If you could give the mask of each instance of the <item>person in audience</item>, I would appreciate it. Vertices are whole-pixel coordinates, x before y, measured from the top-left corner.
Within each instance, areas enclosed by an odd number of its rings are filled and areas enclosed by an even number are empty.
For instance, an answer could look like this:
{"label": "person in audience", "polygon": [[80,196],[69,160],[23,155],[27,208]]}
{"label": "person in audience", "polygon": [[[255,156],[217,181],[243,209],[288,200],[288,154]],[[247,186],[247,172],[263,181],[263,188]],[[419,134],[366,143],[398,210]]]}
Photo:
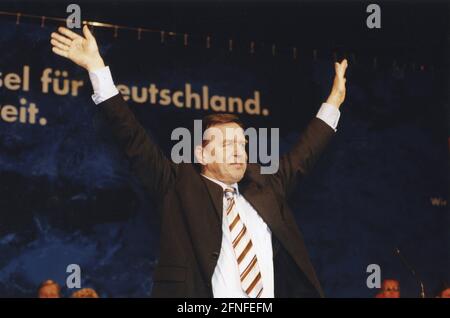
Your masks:
{"label": "person in audience", "polygon": [[98,294],[97,293],[94,289],[90,288],[83,288],[72,293],[71,298],[99,298]]}
{"label": "person in audience", "polygon": [[55,282],[52,280],[45,280],[40,286],[38,290],[38,298],[61,298],[61,289],[59,285]]}

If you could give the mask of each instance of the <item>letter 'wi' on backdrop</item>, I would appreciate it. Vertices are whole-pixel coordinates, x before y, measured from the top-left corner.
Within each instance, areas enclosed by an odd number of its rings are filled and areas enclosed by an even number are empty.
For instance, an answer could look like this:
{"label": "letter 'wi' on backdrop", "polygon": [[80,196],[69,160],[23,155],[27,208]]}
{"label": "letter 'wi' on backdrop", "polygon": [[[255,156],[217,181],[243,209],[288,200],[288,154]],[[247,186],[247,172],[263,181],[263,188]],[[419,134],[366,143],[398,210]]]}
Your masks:
{"label": "letter 'wi' on backdrop", "polygon": [[[82,286],[95,288],[103,296],[147,296],[151,291],[153,270],[157,258],[158,230],[153,203],[129,172],[127,163],[115,145],[104,121],[91,99],[92,88],[86,71],[51,53],[50,34],[56,30],[56,25],[0,20],[0,296],[33,296],[40,283],[48,278],[64,284],[68,264],[80,264]],[[400,244],[421,270],[427,283],[437,285],[446,274],[444,240],[443,206],[431,206],[429,196],[446,196],[446,139],[441,143],[439,130],[426,121],[421,125],[397,115],[414,103],[433,99],[432,77],[427,71],[403,77],[405,87],[393,108],[381,100],[392,93],[392,83],[384,80],[374,83],[387,73],[356,72],[359,66],[352,65],[354,73],[349,72],[349,89],[337,136],[310,178],[306,179],[293,196],[292,205],[310,250],[314,264],[328,296],[372,296],[375,292],[365,286],[367,264],[378,263],[388,274],[402,279],[402,292],[415,294],[415,284],[392,256],[392,248]],[[242,116],[249,127],[280,127],[281,152],[285,152],[293,143],[306,122],[313,117],[331,86],[333,61],[299,48],[295,62],[289,54],[273,56],[273,47],[258,52],[258,46],[235,45],[230,52],[228,40],[206,42],[190,40],[189,45],[166,34],[162,43],[161,33],[139,35],[124,31],[117,38],[107,29],[94,29],[105,63],[110,66],[115,81],[139,120],[166,152],[170,154],[170,135],[173,128],[192,125],[192,120],[214,112],[233,112]],[[369,90],[366,83],[379,85],[379,91]],[[379,107],[374,109],[373,97],[381,98]],[[413,89],[420,82],[421,90]],[[422,164],[428,169],[417,169]]]}

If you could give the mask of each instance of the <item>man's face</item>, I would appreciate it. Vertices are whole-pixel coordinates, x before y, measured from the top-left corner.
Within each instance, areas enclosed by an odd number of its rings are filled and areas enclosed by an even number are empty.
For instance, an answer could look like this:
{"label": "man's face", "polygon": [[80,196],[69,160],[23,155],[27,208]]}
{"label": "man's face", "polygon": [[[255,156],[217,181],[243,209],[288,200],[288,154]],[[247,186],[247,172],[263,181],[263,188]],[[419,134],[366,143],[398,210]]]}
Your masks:
{"label": "man's face", "polygon": [[443,298],[450,298],[450,288],[445,288],[447,289],[444,289],[441,293],[440,297]]}
{"label": "man's face", "polygon": [[386,298],[400,298],[400,291],[399,282],[395,280],[385,280],[383,283],[382,289],[383,289],[385,299]]}
{"label": "man's face", "polygon": [[202,149],[201,155],[203,164],[203,172],[206,176],[211,177],[227,184],[232,184],[240,181],[243,177],[245,173],[247,165],[246,140],[243,129],[237,123],[227,123],[210,127],[205,132],[204,139],[209,141]]}

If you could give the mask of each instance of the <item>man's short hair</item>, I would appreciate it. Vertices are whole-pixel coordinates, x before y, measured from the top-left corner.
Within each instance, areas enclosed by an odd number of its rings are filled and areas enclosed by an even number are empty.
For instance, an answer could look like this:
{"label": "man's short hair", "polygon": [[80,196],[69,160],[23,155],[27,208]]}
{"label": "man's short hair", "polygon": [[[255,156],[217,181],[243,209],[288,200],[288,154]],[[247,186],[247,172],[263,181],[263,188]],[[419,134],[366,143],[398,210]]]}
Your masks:
{"label": "man's short hair", "polygon": [[[243,124],[237,115],[225,113],[220,113],[218,114],[211,114],[204,117],[202,121],[202,136],[207,129],[214,126],[230,123],[235,123],[238,125],[243,129],[245,129]],[[202,140],[202,145],[203,147],[207,145],[208,141],[209,140]]]}
{"label": "man's short hair", "polygon": [[98,294],[97,293],[94,289],[90,288],[84,288],[82,289],[81,289],[72,293],[71,298],[99,298]]}
{"label": "man's short hair", "polygon": [[40,284],[40,285],[38,289],[38,296],[39,298],[43,298],[47,297],[40,294],[47,288],[52,288],[56,289],[56,290],[57,295],[54,296],[58,297],[61,297],[61,288],[59,284],[52,280],[47,280]]}
{"label": "man's short hair", "polygon": [[42,282],[39,287],[38,290],[42,289],[44,287],[51,286],[53,285],[57,287],[60,292],[60,288],[59,284],[58,284],[52,280],[47,280],[43,282]]}

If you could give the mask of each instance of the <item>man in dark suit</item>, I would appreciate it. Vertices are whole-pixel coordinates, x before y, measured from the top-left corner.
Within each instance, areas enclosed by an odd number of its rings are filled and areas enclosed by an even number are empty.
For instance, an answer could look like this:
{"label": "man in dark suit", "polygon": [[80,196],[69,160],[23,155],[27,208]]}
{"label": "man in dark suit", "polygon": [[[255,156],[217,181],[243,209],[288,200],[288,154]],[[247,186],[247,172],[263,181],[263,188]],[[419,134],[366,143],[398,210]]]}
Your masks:
{"label": "man in dark suit", "polygon": [[[93,99],[106,117],[119,144],[129,159],[132,169],[148,193],[160,205],[161,231],[160,261],[154,272],[153,296],[161,297],[322,297],[323,293],[308,255],[303,239],[287,201],[299,178],[308,172],[333,135],[339,118],[339,108],[345,97],[345,73],[347,61],[335,64],[336,75],[330,95],[290,152],[280,158],[278,171],[274,174],[261,174],[259,165],[247,163],[244,130],[238,118],[230,114],[218,114],[207,116],[202,123],[206,129],[203,144],[195,146],[195,152],[200,168],[190,163],[175,164],[167,158],[145,132],[114,85],[109,69],[102,60],[95,39],[85,25],[83,37],[65,28],[58,28],[59,33],[51,33],[52,52],[69,59],[88,70],[94,90]],[[229,129],[235,131],[230,139],[227,134]],[[217,139],[213,132],[226,137]]]}

